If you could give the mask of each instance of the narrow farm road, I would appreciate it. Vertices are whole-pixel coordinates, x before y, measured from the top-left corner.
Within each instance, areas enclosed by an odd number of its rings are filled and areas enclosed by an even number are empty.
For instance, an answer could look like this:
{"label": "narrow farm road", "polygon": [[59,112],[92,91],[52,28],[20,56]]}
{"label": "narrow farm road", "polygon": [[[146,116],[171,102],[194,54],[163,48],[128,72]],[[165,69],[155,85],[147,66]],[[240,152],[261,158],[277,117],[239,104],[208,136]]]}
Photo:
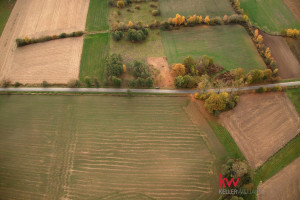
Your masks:
{"label": "narrow farm road", "polygon": [[[0,88],[0,92],[61,92],[92,93],[123,93],[127,92],[128,89],[111,88],[37,88],[34,87],[30,88]],[[214,92],[221,92],[225,91],[229,92],[236,91],[244,91],[255,90],[261,87],[270,88],[272,88],[279,85],[283,87],[298,86],[300,85],[300,81],[296,81],[294,82],[290,82],[271,84],[262,85],[250,86],[238,88],[213,89]],[[189,90],[189,89],[138,89],[130,89],[131,92],[136,93],[143,93],[164,94],[192,94],[200,91],[202,90],[193,89]]]}

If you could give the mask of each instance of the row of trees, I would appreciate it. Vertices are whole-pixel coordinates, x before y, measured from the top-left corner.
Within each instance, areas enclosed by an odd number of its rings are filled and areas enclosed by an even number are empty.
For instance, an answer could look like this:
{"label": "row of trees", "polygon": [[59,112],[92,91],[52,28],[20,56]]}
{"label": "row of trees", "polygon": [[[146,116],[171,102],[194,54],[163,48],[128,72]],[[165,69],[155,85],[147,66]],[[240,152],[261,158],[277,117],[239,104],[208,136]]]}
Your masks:
{"label": "row of trees", "polygon": [[299,38],[300,36],[300,30],[294,29],[283,29],[281,33],[282,33],[282,36],[287,37]]}
{"label": "row of trees", "polygon": [[211,76],[223,70],[225,68],[215,63],[213,58],[205,55],[196,60],[196,61],[190,56],[186,57],[183,62],[184,63],[178,63],[173,66],[171,74],[175,77],[174,83],[177,88],[192,88],[197,87],[197,85],[201,80],[201,76],[205,74],[209,76]]}
{"label": "row of trees", "polygon": [[[145,28],[140,29],[142,30],[130,29],[129,29],[127,33],[127,37],[128,41],[135,42],[139,42],[145,40],[149,34],[149,29]],[[112,33],[112,36],[115,41],[119,41],[123,38],[124,34],[123,31],[119,31],[117,30]]]}
{"label": "row of trees", "polygon": [[30,38],[26,36],[25,38],[17,38],[16,41],[18,47],[26,46],[26,45],[38,43],[44,42],[52,40],[60,39],[70,37],[78,37],[83,35],[84,34],[83,31],[76,31],[78,32],[66,33],[62,33],[58,35],[48,36],[44,36],[37,38]]}

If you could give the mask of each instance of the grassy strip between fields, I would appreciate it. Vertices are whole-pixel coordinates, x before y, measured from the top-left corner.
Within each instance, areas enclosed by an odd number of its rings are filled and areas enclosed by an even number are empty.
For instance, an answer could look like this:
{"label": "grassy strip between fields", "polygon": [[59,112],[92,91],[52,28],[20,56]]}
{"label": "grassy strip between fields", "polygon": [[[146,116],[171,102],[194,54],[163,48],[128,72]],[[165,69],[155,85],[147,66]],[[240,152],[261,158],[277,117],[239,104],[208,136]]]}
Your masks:
{"label": "grassy strip between fields", "polygon": [[232,137],[225,127],[223,127],[220,123],[216,122],[213,122],[208,120],[208,122],[210,126],[215,133],[219,140],[222,144],[228,153],[228,155],[232,158],[237,159],[246,160],[244,156],[237,145]]}
{"label": "grassy strip between fields", "polygon": [[13,0],[9,2],[8,0],[1,0],[0,3],[0,37],[5,27],[7,21],[13,8],[16,1],[17,0]]}
{"label": "grassy strip between fields", "polygon": [[300,87],[296,88],[287,90],[287,93],[290,99],[294,105],[299,115],[300,115]]}
{"label": "grassy strip between fields", "polygon": [[98,78],[100,83],[102,87],[103,86],[104,80],[104,72],[105,58],[109,53],[109,40],[110,34],[108,33],[102,33],[100,34],[86,35],[84,41],[83,49],[82,53],[80,69],[80,76],[79,74],[80,81],[84,82],[84,79],[87,75],[91,78]]}
{"label": "grassy strip between fields", "polygon": [[89,8],[87,17],[86,26],[86,30],[89,31],[102,31],[107,30],[109,29],[108,20],[108,0],[90,0]]}

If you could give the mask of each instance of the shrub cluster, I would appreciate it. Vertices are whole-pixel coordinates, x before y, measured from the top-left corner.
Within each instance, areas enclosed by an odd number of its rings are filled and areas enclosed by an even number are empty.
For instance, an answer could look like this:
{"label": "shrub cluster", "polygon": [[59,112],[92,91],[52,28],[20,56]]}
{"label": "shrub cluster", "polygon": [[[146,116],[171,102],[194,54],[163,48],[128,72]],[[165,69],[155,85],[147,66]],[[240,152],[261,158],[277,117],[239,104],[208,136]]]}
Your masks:
{"label": "shrub cluster", "polygon": [[256,88],[256,93],[272,92],[280,92],[285,90],[286,89],[280,86],[281,85],[276,85],[276,86],[271,88],[261,87],[257,89]]}
{"label": "shrub cluster", "polygon": [[123,66],[123,60],[120,54],[116,54],[114,53],[106,58],[105,65],[105,71],[106,77],[108,84],[118,87],[120,87],[122,83],[122,81],[119,77],[123,74],[124,71]]}
{"label": "shrub cluster", "polygon": [[153,87],[153,78],[152,80],[150,71],[149,66],[143,63],[138,61],[134,61],[133,68],[133,74],[135,78],[133,78],[129,81],[129,85],[128,86],[133,88],[136,87],[140,88],[141,87],[145,87],[149,88]]}
{"label": "shrub cluster", "polygon": [[221,112],[226,111],[232,109],[237,105],[239,98],[240,97],[234,94],[230,94],[226,92],[219,93],[215,93],[211,91],[203,94],[195,93],[194,96],[197,99],[203,100],[205,101],[204,105],[207,110],[212,114],[216,116],[218,116]]}
{"label": "shrub cluster", "polygon": [[300,36],[300,30],[294,29],[283,29],[281,32],[282,36],[287,37],[299,38]]}
{"label": "shrub cluster", "polygon": [[230,0],[232,6],[236,13],[240,14],[244,14],[244,10],[240,8],[240,1],[238,0]]}
{"label": "shrub cluster", "polygon": [[21,38],[16,39],[17,46],[20,47],[25,46],[31,44],[39,43],[48,41],[58,39],[70,37],[78,37],[83,35],[84,34],[83,31],[76,31],[78,32],[73,32],[68,34],[64,33],[62,33],[59,35],[48,36],[44,36],[39,38],[30,38],[26,37],[21,39]]}
{"label": "shrub cluster", "polygon": [[149,30],[145,28],[140,29],[142,30],[130,29],[128,30],[127,37],[129,41],[133,42],[137,42],[145,40],[149,34]]}
{"label": "shrub cluster", "polygon": [[114,31],[112,34],[113,39],[116,41],[118,41],[122,39],[123,37],[123,32],[121,31],[116,30],[118,31]]}

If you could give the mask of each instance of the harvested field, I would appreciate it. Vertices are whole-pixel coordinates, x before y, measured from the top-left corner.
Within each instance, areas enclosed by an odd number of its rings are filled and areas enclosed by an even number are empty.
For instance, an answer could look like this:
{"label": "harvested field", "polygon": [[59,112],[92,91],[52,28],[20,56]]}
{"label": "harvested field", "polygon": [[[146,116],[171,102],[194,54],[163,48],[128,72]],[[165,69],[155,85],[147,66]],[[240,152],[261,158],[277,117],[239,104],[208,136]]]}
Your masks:
{"label": "harvested field", "polygon": [[162,33],[164,45],[169,64],[180,63],[188,56],[192,56],[196,59],[204,55],[207,55],[213,57],[215,62],[223,66],[228,70],[230,70],[241,67],[248,71],[252,69],[265,69],[264,61],[262,60],[248,34],[242,26],[236,25],[227,25],[225,26],[201,26],[189,28],[183,28],[175,31],[163,31]]}
{"label": "harvested field", "polygon": [[257,196],[257,200],[293,200],[300,199],[300,172],[299,168],[300,164],[300,158],[298,158],[290,164],[275,175],[259,186],[258,188],[262,192]]}
{"label": "harvested field", "polygon": [[161,12],[164,19],[168,19],[170,17],[175,17],[176,14],[180,14],[185,16],[187,17],[195,14],[204,16],[205,18],[205,15],[209,15],[210,17],[221,16],[221,17],[227,14],[227,15],[234,14],[234,12],[229,2],[230,1],[224,0],[191,0],[160,0],[159,3]]}
{"label": "harvested field", "polygon": [[254,25],[259,26],[263,28],[269,32],[278,32],[280,33],[282,29],[293,28],[300,29],[300,23],[295,17],[290,10],[286,5],[283,0],[240,0],[241,8],[244,9],[245,14],[249,16]]}
{"label": "harvested field", "polygon": [[159,86],[165,88],[173,88],[174,86],[174,79],[171,75],[170,69],[167,61],[166,57],[148,57],[147,60],[148,65],[154,69],[158,72],[154,78],[154,84],[155,86]]}
{"label": "harvested field", "polygon": [[250,94],[241,96],[239,105],[234,110],[221,114],[220,119],[232,136],[252,168],[256,168],[262,165],[265,161],[299,133],[300,122],[298,114],[293,105],[285,93],[267,93],[265,94]]}
{"label": "harvested field", "polygon": [[295,78],[299,78],[300,76],[300,64],[295,56],[289,47],[284,37],[278,36],[273,36],[263,33],[262,33],[266,46],[270,47],[272,55],[274,58],[278,66],[279,72],[280,77],[284,79]]}
{"label": "harvested field", "polygon": [[213,134],[203,117],[186,97],[137,97],[87,96],[0,96],[0,194],[3,199],[87,199],[171,199],[218,199],[218,176],[221,156],[225,154],[217,140],[213,139]]}
{"label": "harvested field", "polygon": [[300,22],[300,1],[298,0],[283,0],[284,2],[291,11],[297,20]]}
{"label": "harvested field", "polygon": [[[48,42],[43,44],[31,45],[25,48],[17,48],[15,40],[20,37],[38,37],[48,35],[59,34],[63,32],[70,32],[84,30],[86,17],[89,3],[89,0],[84,0],[79,2],[75,0],[68,1],[68,0],[57,1],[43,0],[34,0],[30,1],[22,0],[18,0],[10,16],[5,29],[0,39],[0,79],[10,79],[25,83],[40,83],[41,78],[52,83],[64,83],[68,82],[70,77],[74,78],[78,78],[80,59],[83,41],[82,38],[59,40],[59,44],[55,41]],[[52,77],[63,76],[58,73],[71,71],[73,74],[68,75],[64,74],[67,77],[64,79],[60,77],[56,80]],[[32,72],[25,70],[26,66],[33,67]],[[21,74],[20,71],[25,72],[22,70],[26,71],[26,75]],[[24,63],[20,63],[21,60],[28,60]],[[38,57],[39,54],[45,57]],[[57,71],[54,75],[52,71]],[[77,74],[72,72],[76,70]]]}

